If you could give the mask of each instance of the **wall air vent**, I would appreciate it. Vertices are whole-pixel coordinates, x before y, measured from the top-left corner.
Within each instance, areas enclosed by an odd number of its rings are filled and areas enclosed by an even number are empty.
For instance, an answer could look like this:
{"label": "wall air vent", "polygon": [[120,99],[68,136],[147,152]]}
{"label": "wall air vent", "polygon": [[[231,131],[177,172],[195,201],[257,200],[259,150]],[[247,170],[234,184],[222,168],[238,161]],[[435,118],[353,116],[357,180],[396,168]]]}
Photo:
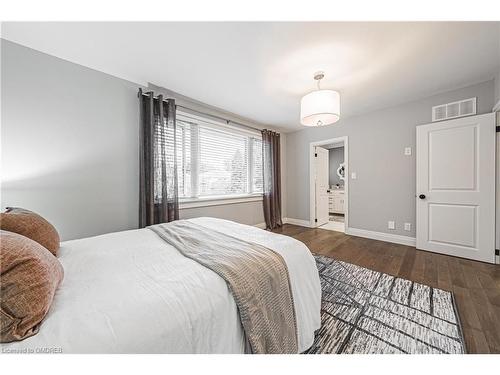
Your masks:
{"label": "wall air vent", "polygon": [[475,97],[473,98],[467,99],[450,103],[440,105],[432,107],[432,122],[440,121],[450,119],[467,116],[474,115],[476,114],[476,104],[477,98]]}

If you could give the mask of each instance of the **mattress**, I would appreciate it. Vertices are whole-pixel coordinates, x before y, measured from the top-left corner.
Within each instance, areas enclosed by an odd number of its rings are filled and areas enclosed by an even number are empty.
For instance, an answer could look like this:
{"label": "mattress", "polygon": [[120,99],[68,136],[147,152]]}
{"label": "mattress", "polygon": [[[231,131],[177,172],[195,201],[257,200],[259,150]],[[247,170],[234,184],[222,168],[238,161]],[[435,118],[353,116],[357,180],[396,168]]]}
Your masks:
{"label": "mattress", "polygon": [[[43,322],[38,334],[20,342],[1,344],[3,352],[37,352],[50,350],[65,353],[244,353],[246,342],[235,302],[224,280],[215,273],[181,254],[148,229],[139,229],[62,242],[58,257],[64,267],[65,277],[56,294],[53,305]],[[315,331],[320,327],[321,288],[318,273],[313,256],[304,244],[290,237],[269,232],[253,227],[215,218],[196,218],[189,221],[245,240],[258,243],[279,253],[287,263],[297,320],[299,352],[304,351],[312,345]]]}

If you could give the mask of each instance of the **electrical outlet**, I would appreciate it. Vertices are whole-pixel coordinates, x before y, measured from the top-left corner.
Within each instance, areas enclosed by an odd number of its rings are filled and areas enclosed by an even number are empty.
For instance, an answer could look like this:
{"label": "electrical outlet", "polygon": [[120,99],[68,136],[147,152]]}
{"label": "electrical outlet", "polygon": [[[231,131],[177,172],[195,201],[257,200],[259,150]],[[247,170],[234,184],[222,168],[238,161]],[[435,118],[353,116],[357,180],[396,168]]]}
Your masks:
{"label": "electrical outlet", "polygon": [[411,231],[411,223],[404,223],[404,230],[407,231]]}
{"label": "electrical outlet", "polygon": [[393,221],[388,221],[388,229],[393,229],[394,231],[395,227],[395,222]]}
{"label": "electrical outlet", "polygon": [[409,156],[412,154],[412,150],[411,147],[406,147],[404,150],[404,155]]}
{"label": "electrical outlet", "polygon": [[357,179],[357,175],[356,172],[352,172],[351,175],[351,179]]}

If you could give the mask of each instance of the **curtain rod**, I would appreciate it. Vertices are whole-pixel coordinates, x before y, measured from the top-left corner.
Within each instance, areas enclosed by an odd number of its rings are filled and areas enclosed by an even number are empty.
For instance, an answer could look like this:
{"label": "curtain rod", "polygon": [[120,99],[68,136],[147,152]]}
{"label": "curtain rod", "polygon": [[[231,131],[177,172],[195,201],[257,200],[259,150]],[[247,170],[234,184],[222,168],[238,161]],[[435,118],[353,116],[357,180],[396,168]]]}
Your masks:
{"label": "curtain rod", "polygon": [[[257,128],[234,121],[215,115],[214,115],[197,110],[184,106],[176,104],[176,107],[182,108],[199,114],[201,115],[208,116],[221,120],[227,123],[228,124],[232,122],[233,123],[246,128],[256,131],[261,132],[262,129]],[[149,96],[148,93],[150,92],[144,92],[141,90],[143,96]],[[158,96],[153,98],[158,99]],[[165,101],[169,98],[165,98],[164,101]]]}
{"label": "curtain rod", "polygon": [[217,119],[221,120],[227,123],[227,124],[232,123],[236,124],[243,127],[256,131],[261,132],[262,129],[257,128],[237,122],[238,121],[229,120],[225,118],[215,115],[207,113],[187,107],[180,105],[176,105],[176,107],[182,108],[199,114],[202,115],[211,117]]}

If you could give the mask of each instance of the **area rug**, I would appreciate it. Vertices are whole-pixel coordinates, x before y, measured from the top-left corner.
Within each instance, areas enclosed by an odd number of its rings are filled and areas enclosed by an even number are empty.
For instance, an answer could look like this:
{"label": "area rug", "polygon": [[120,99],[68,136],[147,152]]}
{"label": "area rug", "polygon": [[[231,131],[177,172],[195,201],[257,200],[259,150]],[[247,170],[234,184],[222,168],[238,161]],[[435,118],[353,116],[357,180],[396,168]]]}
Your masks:
{"label": "area rug", "polygon": [[316,261],[320,275],[322,290],[321,328],[317,331],[314,343],[307,353],[312,354],[345,353],[369,354],[396,353],[424,354],[431,353],[465,353],[466,349],[459,318],[452,293],[439,289],[371,270],[327,257],[315,255]]}

